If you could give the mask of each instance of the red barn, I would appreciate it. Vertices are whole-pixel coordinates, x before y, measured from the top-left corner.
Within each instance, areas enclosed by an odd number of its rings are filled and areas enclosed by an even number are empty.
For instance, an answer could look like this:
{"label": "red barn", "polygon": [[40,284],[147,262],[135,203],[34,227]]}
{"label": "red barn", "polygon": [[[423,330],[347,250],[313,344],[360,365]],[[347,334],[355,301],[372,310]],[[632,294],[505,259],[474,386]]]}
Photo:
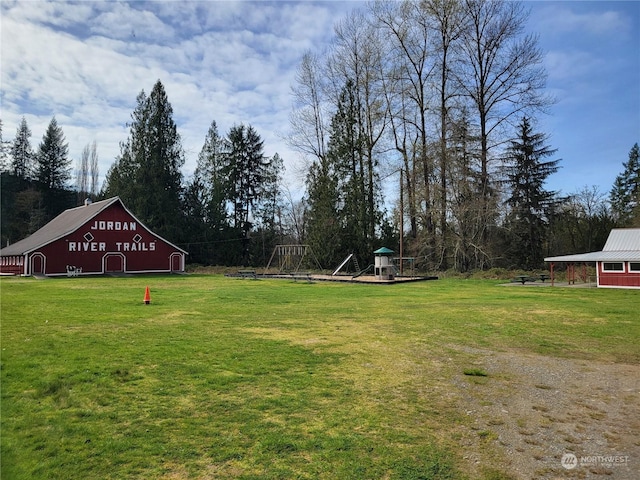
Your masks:
{"label": "red barn", "polygon": [[627,229],[613,229],[610,234],[602,251],[545,258],[545,262],[550,262],[552,271],[555,262],[564,262],[572,265],[576,263],[596,263],[597,286],[611,288],[640,288],[640,228],[629,228]]}
{"label": "red barn", "polygon": [[68,209],[30,236],[0,250],[0,272],[21,275],[70,276],[115,273],[163,273],[184,271],[186,252],[149,230],[127,209],[118,196],[110,199],[93,203],[87,202],[84,206]]}

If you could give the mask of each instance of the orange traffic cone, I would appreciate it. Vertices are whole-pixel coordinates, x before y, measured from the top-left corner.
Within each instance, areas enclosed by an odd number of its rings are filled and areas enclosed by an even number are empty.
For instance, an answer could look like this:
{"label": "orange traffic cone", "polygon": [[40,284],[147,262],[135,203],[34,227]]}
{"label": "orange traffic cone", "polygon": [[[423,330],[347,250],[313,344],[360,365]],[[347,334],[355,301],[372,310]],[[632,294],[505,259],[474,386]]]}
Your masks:
{"label": "orange traffic cone", "polygon": [[151,300],[150,297],[150,291],[148,286],[147,285],[145,292],[144,298],[144,302],[145,304],[149,304]]}

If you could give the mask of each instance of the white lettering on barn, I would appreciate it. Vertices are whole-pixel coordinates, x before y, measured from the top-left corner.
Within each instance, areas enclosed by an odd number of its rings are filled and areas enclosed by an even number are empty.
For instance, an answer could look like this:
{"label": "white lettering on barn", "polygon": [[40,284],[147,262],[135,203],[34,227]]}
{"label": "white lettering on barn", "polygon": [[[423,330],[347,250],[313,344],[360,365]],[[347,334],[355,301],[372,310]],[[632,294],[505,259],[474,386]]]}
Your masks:
{"label": "white lettering on barn", "polygon": [[[68,252],[106,252],[106,242],[82,242],[68,241]],[[156,249],[156,242],[152,242],[148,243],[144,242],[131,243],[127,242],[115,242],[116,250],[120,252],[154,252]]]}
{"label": "white lettering on barn", "polygon": [[91,230],[116,231],[134,231],[138,228],[136,222],[105,221],[94,221],[94,224],[90,228]]}
{"label": "white lettering on barn", "polygon": [[106,252],[106,242],[80,242],[68,241],[68,252]]}
{"label": "white lettering on barn", "polygon": [[115,242],[116,250],[120,252],[145,252],[149,251],[153,252],[156,248],[156,243],[151,241],[148,245],[146,242],[131,243],[127,242]]}

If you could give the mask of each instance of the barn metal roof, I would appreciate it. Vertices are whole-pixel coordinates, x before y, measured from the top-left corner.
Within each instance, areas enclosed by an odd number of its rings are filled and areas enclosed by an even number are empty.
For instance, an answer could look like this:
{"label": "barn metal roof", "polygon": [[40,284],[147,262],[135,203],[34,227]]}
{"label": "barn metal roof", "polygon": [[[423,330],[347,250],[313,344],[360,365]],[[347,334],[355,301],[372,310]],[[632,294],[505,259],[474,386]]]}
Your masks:
{"label": "barn metal roof", "polygon": [[547,262],[586,262],[609,261],[640,261],[640,228],[630,228],[626,229],[614,229],[612,230],[602,251],[578,254],[550,257],[543,259]]}
{"label": "barn metal roof", "polygon": [[[126,208],[118,196],[109,199],[92,203],[66,210],[28,237],[4,248],[0,249],[0,256],[13,256],[24,255],[36,250],[73,232],[104,210],[118,201],[126,211],[134,218],[136,218]],[[163,240],[181,251],[187,253],[164,239]]]}
{"label": "barn metal roof", "polygon": [[71,233],[109,206],[119,200],[119,196],[113,198],[88,204],[78,207],[66,210],[28,237],[19,241],[0,250],[0,256],[23,255],[37,249],[62,237]]}

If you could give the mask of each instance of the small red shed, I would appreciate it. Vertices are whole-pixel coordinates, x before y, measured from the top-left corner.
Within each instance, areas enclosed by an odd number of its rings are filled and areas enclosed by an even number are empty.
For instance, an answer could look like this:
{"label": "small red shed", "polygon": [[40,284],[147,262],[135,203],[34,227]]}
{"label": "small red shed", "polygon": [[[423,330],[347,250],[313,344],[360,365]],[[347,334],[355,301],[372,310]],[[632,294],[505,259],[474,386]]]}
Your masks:
{"label": "small red shed", "polygon": [[110,199],[93,203],[87,202],[84,206],[68,209],[30,236],[0,250],[0,272],[7,274],[58,276],[72,276],[114,273],[158,273],[183,272],[185,267],[185,256],[187,252],[154,233],[142,224],[124,205],[118,196]]}
{"label": "small red shed", "polygon": [[596,263],[597,286],[611,288],[640,288],[640,228],[628,228],[626,229],[613,229],[610,234],[602,251],[545,258],[545,261],[551,263],[552,269],[554,263],[563,262],[571,264],[580,263]]}

